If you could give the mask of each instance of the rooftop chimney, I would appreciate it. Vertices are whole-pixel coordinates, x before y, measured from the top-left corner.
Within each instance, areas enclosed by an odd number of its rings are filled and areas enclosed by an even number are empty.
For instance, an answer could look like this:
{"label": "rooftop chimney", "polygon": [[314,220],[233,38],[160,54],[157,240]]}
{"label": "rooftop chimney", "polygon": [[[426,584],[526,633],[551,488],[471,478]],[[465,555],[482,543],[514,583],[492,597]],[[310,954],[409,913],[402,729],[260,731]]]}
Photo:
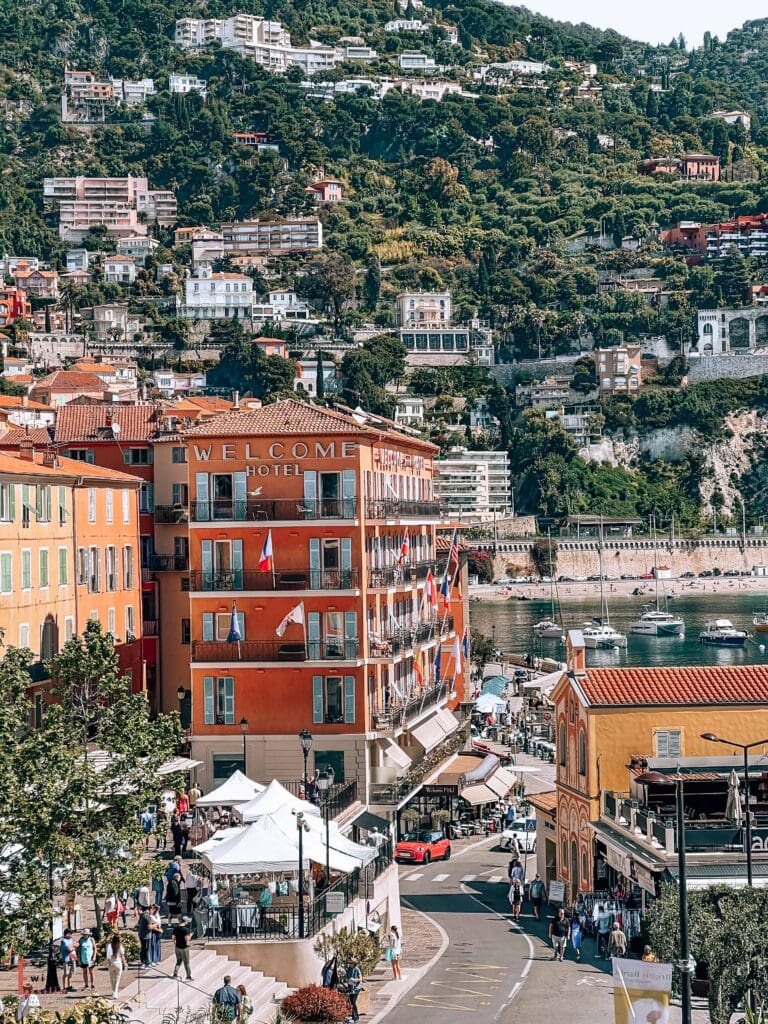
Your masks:
{"label": "rooftop chimney", "polygon": [[55,450],[46,450],[43,454],[43,465],[52,468],[57,468],[59,464],[58,456]]}
{"label": "rooftop chimney", "polygon": [[578,675],[583,675],[586,673],[585,650],[585,642],[581,630],[573,629],[568,631],[566,642],[566,663],[568,672]]}
{"label": "rooftop chimney", "polygon": [[29,461],[34,461],[34,456],[35,452],[32,440],[26,439],[20,442],[18,453],[20,458]]}
{"label": "rooftop chimney", "polygon": [[233,408],[239,410],[240,408],[240,398],[239,391],[233,391]]}

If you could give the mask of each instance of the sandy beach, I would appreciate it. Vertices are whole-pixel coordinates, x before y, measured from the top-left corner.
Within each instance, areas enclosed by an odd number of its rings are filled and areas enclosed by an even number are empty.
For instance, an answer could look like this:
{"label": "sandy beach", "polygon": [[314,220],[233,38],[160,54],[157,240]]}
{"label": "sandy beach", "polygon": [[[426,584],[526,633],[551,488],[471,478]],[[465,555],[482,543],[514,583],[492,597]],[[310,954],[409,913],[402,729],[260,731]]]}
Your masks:
{"label": "sandy beach", "polygon": [[[715,578],[675,579],[659,581],[659,594],[694,595],[730,593],[768,593],[768,577],[713,577]],[[496,601],[513,600],[550,600],[550,583],[522,583],[506,585],[482,584],[469,587],[470,600]],[[605,595],[633,597],[637,589],[644,595],[654,596],[657,591],[654,580],[617,580],[604,583]],[[600,583],[596,581],[557,583],[556,588],[559,601],[590,599],[599,593]]]}

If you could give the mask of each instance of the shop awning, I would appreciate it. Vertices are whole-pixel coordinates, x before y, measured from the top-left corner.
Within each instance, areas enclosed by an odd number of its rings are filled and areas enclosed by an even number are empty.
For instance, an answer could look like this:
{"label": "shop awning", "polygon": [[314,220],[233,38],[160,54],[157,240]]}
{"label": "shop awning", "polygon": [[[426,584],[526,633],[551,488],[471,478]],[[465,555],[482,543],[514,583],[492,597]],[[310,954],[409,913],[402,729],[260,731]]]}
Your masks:
{"label": "shop awning", "polygon": [[404,771],[408,770],[411,766],[412,760],[409,756],[397,743],[390,739],[385,739],[384,759],[391,765]]}
{"label": "shop awning", "polygon": [[458,720],[453,713],[446,708],[439,708],[436,713],[436,718],[445,736],[446,737],[458,730],[459,726]]}
{"label": "shop awning", "polygon": [[[722,885],[733,888],[742,888],[747,886],[746,863],[730,861],[710,864],[688,864],[686,868],[687,890],[696,890],[705,889],[712,885]],[[768,863],[755,861],[753,865],[753,886],[759,888],[768,887]],[[668,866],[664,874],[666,879],[678,883],[678,869],[676,864]]]}
{"label": "shop awning", "polygon": [[445,734],[435,715],[434,715],[410,731],[412,736],[424,749],[426,754],[433,749],[445,738]]}
{"label": "shop awning", "polygon": [[482,784],[468,787],[461,792],[460,797],[471,805],[475,806],[490,803],[495,803],[499,800],[497,796],[487,785]]}
{"label": "shop awning", "polygon": [[189,771],[203,764],[203,762],[195,759],[179,757],[171,760],[159,767],[156,772],[156,776],[165,776],[181,772]]}
{"label": "shop awning", "polygon": [[485,780],[485,784],[500,798],[505,797],[515,784],[516,780],[515,776],[507,769],[503,767],[498,767],[494,773]]}

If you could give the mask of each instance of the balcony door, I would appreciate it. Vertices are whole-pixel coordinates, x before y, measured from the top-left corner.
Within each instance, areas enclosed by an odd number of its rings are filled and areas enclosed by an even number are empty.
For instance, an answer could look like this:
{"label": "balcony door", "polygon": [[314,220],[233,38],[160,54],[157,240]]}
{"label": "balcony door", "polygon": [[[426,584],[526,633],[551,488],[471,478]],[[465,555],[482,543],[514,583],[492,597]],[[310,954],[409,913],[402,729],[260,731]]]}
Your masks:
{"label": "balcony door", "polygon": [[324,518],[353,518],[356,511],[356,473],[350,469],[340,473],[308,471],[304,472],[304,504],[309,514]]}
{"label": "balcony door", "polygon": [[310,567],[310,589],[330,589],[349,588],[351,579],[352,557],[351,538],[310,538],[309,543]]}
{"label": "balcony door", "polygon": [[202,540],[201,545],[202,589],[216,591],[243,590],[243,542],[239,539],[233,540]]}

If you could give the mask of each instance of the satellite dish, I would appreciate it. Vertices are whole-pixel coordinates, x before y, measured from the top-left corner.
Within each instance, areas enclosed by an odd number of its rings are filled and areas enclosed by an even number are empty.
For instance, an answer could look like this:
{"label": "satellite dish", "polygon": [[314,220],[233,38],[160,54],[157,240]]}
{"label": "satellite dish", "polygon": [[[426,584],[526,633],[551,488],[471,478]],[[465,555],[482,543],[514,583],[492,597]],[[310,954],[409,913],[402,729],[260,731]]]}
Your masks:
{"label": "satellite dish", "polygon": [[121,428],[119,423],[112,423],[111,426],[112,433],[116,436],[119,435]]}

